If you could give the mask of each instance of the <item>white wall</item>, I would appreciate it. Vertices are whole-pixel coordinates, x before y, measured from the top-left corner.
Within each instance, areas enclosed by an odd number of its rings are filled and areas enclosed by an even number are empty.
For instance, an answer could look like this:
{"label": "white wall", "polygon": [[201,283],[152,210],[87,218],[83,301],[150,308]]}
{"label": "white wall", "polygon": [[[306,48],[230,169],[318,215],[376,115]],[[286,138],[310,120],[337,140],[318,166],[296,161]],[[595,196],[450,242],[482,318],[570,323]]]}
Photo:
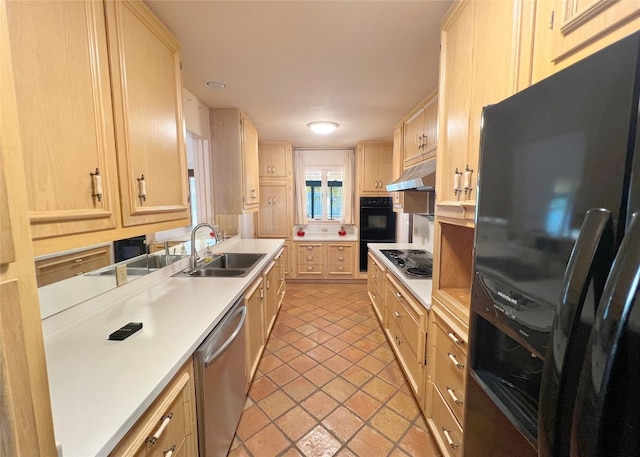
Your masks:
{"label": "white wall", "polygon": [[412,234],[413,238],[413,243],[417,244],[428,251],[433,253],[434,231],[434,224],[432,216],[426,216],[417,214],[413,214],[413,230]]}

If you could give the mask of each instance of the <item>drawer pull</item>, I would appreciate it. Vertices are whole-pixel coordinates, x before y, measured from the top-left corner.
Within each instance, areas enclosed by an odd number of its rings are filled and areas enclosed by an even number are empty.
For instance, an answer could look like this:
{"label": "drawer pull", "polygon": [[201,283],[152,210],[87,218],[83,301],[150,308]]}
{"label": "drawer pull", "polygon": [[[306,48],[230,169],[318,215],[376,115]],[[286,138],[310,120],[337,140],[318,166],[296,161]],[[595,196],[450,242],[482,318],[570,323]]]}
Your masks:
{"label": "drawer pull", "polygon": [[306,258],[308,261],[312,261],[314,258],[313,256],[309,256]]}
{"label": "drawer pull", "polygon": [[458,446],[458,444],[455,444],[452,439],[448,430],[443,427],[442,426],[443,434],[444,434],[448,444],[451,448],[455,450]]}
{"label": "drawer pull", "polygon": [[173,417],[173,413],[170,413],[162,419],[162,422],[160,426],[153,436],[146,439],[147,448],[151,448],[155,444],[162,434],[166,428]]}
{"label": "drawer pull", "polygon": [[458,338],[454,333],[450,332],[447,333],[447,334],[450,339],[457,345],[462,345],[463,341],[459,339]]}
{"label": "drawer pull", "polygon": [[340,251],[344,251],[344,247],[343,246],[339,246],[338,249]]}
{"label": "drawer pull", "polygon": [[462,401],[459,400],[455,394],[453,389],[452,389],[448,386],[446,386],[446,389],[450,397],[454,402],[455,404],[459,406],[462,405]]}
{"label": "drawer pull", "polygon": [[398,313],[400,312],[394,311],[394,315],[396,318],[400,318],[402,316]]}
{"label": "drawer pull", "polygon": [[313,270],[315,268],[310,266],[309,266],[305,269],[309,270]]}
{"label": "drawer pull", "polygon": [[75,259],[74,262],[77,263],[81,263],[83,260],[83,258],[77,258],[79,259]]}
{"label": "drawer pull", "polygon": [[454,354],[450,353],[448,353],[448,356],[449,358],[459,370],[464,368],[464,365],[458,362]]}
{"label": "drawer pull", "polygon": [[338,256],[337,259],[338,261],[342,261],[344,260],[344,256]]}
{"label": "drawer pull", "polygon": [[377,275],[373,274],[370,276],[374,279],[378,278],[377,277]]}
{"label": "drawer pull", "polygon": [[175,443],[170,449],[166,450],[163,451],[163,456],[166,457],[172,457],[173,454],[175,450],[176,446]]}
{"label": "drawer pull", "polygon": [[336,269],[338,269],[338,271],[343,271],[344,269],[344,267],[340,266]]}
{"label": "drawer pull", "polygon": [[307,250],[313,250],[313,246],[307,246]]}
{"label": "drawer pull", "polygon": [[395,294],[397,298],[403,298],[402,294],[398,292],[395,293]]}

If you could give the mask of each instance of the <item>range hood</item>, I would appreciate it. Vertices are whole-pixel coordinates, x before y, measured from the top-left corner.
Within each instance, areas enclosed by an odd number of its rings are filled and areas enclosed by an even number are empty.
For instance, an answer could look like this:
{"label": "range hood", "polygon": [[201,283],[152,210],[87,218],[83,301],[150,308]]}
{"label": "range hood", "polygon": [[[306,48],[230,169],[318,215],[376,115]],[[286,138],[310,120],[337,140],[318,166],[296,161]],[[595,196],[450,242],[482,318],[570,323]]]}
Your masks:
{"label": "range hood", "polygon": [[398,191],[418,190],[419,191],[435,191],[435,181],[436,161],[435,157],[405,170],[396,181],[386,186],[387,191],[393,192]]}

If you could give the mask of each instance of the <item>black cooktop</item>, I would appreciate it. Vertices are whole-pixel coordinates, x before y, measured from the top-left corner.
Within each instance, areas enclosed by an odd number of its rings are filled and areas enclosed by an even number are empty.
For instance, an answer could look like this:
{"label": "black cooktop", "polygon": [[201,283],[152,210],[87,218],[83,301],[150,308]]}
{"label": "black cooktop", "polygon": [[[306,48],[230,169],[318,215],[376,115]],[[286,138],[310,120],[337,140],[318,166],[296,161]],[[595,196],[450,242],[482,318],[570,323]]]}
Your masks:
{"label": "black cooktop", "polygon": [[432,254],[424,250],[417,249],[383,249],[379,251],[399,268],[402,273],[409,279],[431,279],[432,275]]}

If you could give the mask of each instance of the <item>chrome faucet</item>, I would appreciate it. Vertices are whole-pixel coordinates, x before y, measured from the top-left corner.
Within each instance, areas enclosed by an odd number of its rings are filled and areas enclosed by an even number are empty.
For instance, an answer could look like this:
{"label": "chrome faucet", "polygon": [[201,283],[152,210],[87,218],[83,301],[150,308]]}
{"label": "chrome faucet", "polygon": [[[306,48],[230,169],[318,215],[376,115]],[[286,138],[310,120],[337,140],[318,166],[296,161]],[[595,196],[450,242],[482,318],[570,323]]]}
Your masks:
{"label": "chrome faucet", "polygon": [[192,230],[191,235],[191,252],[189,260],[189,269],[192,270],[196,269],[198,260],[196,248],[195,243],[195,236],[198,229],[202,227],[208,227],[213,232],[217,244],[218,239],[217,229],[213,226],[207,223],[200,223],[195,226]]}

